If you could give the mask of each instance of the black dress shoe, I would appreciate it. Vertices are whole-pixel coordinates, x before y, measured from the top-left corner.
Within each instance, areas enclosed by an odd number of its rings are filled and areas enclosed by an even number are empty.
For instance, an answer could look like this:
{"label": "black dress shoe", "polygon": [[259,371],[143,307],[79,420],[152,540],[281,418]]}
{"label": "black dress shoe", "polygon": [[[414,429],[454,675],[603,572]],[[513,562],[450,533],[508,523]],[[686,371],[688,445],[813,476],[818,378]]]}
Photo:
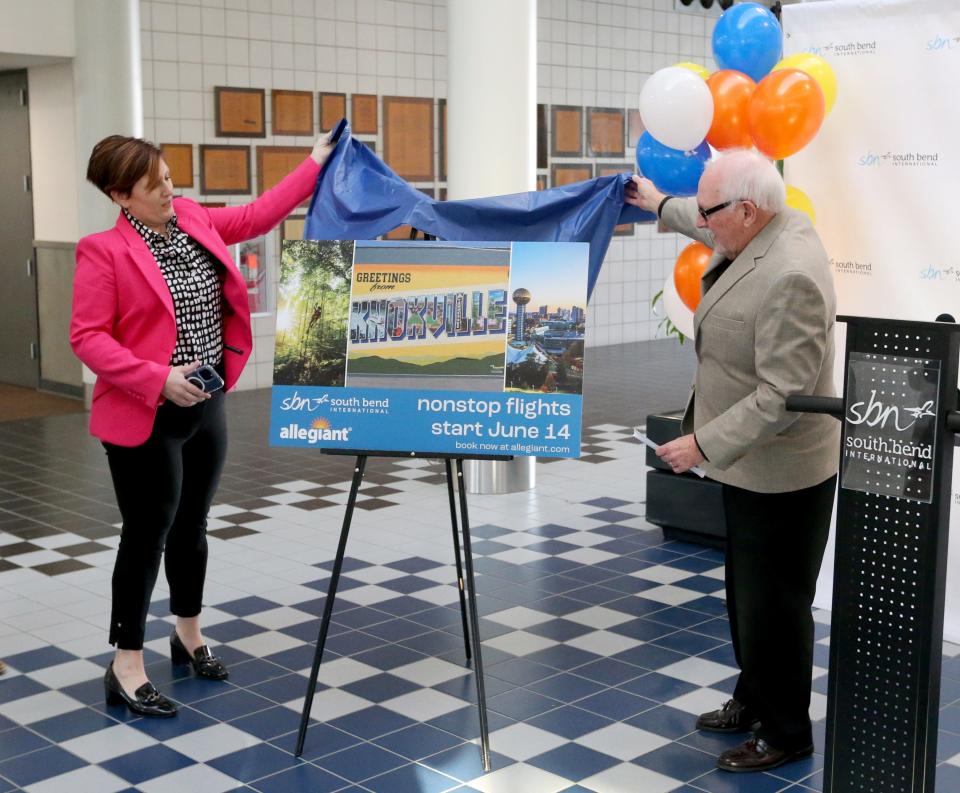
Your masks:
{"label": "black dress shoe", "polygon": [[740,773],[766,771],[813,754],[814,749],[813,745],[794,750],[781,750],[773,747],[761,738],[754,736],[738,746],[724,752],[718,758],[717,765],[721,770]]}
{"label": "black dress shoe", "polygon": [[113,669],[113,661],[107,669],[104,681],[106,700],[108,705],[124,704],[133,712],[140,715],[152,717],[170,717],[175,716],[178,710],[178,705],[160,693],[149,681],[140,686],[136,691],[134,696],[130,697],[123,688]]}
{"label": "black dress shoe", "polygon": [[227,678],[229,673],[224,663],[213,655],[207,645],[201,645],[191,655],[182,642],[174,628],[170,638],[171,650],[171,657],[173,662],[179,664],[189,663],[198,676],[213,680],[223,680]]}
{"label": "black dress shoe", "polygon": [[747,710],[747,708],[735,699],[730,699],[718,710],[702,714],[698,718],[696,724],[697,729],[709,731],[726,733],[747,732],[755,729],[760,725],[756,716]]}

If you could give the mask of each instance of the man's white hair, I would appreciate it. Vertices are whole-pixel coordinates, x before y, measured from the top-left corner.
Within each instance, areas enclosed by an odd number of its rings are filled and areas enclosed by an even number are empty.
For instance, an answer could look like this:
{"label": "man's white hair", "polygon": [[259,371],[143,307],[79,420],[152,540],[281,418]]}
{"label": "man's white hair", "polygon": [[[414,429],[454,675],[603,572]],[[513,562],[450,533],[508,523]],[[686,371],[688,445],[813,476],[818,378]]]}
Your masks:
{"label": "man's white hair", "polygon": [[760,209],[773,213],[781,212],[786,206],[786,191],[782,177],[773,162],[754,150],[742,149],[734,149],[723,152],[708,163],[705,170],[716,170],[720,194],[724,200],[750,200]]}

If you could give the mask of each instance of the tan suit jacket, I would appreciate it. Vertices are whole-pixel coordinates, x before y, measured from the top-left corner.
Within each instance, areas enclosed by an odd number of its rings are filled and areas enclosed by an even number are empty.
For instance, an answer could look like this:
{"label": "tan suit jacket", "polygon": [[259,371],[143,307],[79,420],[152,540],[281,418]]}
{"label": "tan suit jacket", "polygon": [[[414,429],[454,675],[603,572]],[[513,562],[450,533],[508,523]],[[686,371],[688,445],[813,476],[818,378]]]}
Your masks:
{"label": "tan suit jacket", "polygon": [[[789,395],[833,395],[835,292],[827,254],[805,214],[788,208],[776,215],[719,277],[713,272],[724,259],[714,254],[703,277],[704,294],[694,316],[697,371],[682,425],[685,433],[693,431],[708,461],[704,466],[710,477],[726,484],[762,493],[788,492],[817,485],[833,475],[838,469],[840,424],[831,416],[786,412],[785,401]],[[662,220],[669,228],[713,246],[709,231],[696,227],[697,213],[695,199],[672,199],[663,206]]]}

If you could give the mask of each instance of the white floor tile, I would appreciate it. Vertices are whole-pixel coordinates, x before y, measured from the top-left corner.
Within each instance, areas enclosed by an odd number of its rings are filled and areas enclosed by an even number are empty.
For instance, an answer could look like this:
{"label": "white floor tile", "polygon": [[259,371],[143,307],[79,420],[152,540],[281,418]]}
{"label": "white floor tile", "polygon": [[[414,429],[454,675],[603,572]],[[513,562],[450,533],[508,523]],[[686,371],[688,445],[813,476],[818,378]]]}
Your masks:
{"label": "white floor tile", "polygon": [[199,762],[204,762],[246,748],[261,744],[261,739],[226,724],[217,724],[165,741],[166,746]]}
{"label": "white floor tile", "polygon": [[[28,676],[52,689],[64,688],[73,684],[103,677],[104,671],[103,667],[86,660],[78,660],[39,669],[29,673]],[[101,646],[101,653],[109,648]],[[98,638],[98,643],[103,639]]]}
{"label": "white floor tile", "polygon": [[155,744],[155,740],[144,732],[124,724],[119,725],[77,737],[60,744],[62,748],[91,763],[97,764]]}
{"label": "white floor tile", "polygon": [[615,757],[622,761],[629,761],[649,752],[671,743],[671,740],[658,735],[626,724],[621,722],[613,724],[578,738],[576,743]]}
{"label": "white floor tile", "polygon": [[[373,706],[373,702],[339,689],[328,689],[315,694],[311,711],[312,718],[322,721],[330,721],[340,717]],[[286,707],[298,713],[302,712],[304,699],[301,697],[282,704]]]}
{"label": "white floor tile", "polygon": [[520,630],[549,621],[556,618],[552,615],[522,606],[512,608],[496,612],[485,616],[486,619]]}
{"label": "white floor tile", "polygon": [[117,776],[97,766],[86,766],[64,774],[38,782],[25,788],[26,793],[79,793],[83,791],[96,791],[96,793],[113,793],[130,788],[129,783]]}
{"label": "white floor tile", "polygon": [[635,618],[631,615],[612,609],[597,606],[567,614],[564,618],[596,629],[604,629],[630,621]]}
{"label": "white floor tile", "polygon": [[380,669],[349,658],[339,658],[335,660],[323,662],[320,667],[317,681],[329,687],[340,687],[381,673]]}
{"label": "white floor tile", "polygon": [[607,657],[644,644],[644,642],[619,634],[607,631],[595,631],[564,642],[564,644]]}
{"label": "white floor tile", "polygon": [[568,742],[566,739],[551,732],[522,723],[517,723],[505,728],[490,733],[490,744],[492,751],[518,761],[523,761],[556,748]]}
{"label": "white floor tile", "polygon": [[622,763],[581,781],[579,785],[597,793],[665,793],[675,790],[683,786],[683,782],[631,763]]}
{"label": "white floor tile", "polygon": [[169,774],[149,780],[138,784],[138,789],[144,793],[170,793],[174,791],[202,791],[202,793],[223,793],[234,790],[239,784],[236,780],[211,767],[203,765],[193,765],[178,770]]}
{"label": "white floor tile", "polygon": [[470,787],[485,793],[551,793],[556,793],[570,786],[569,782],[556,775],[522,763],[518,763],[487,774],[470,781]]}
{"label": "white floor tile", "polygon": [[49,691],[0,704],[0,714],[15,722],[22,724],[30,724],[48,718],[61,715],[83,707],[82,703],[71,697],[56,691]]}
{"label": "white floor tile", "polygon": [[[718,709],[730,698],[730,694],[714,688],[701,688],[668,701],[664,704],[691,714],[696,715]],[[694,721],[691,720],[690,730],[694,730]]]}
{"label": "white floor tile", "polygon": [[472,669],[461,667],[438,658],[426,658],[426,659],[392,669],[391,674],[425,687],[431,687],[456,678],[473,674]]}
{"label": "white floor tile", "polygon": [[427,721],[471,704],[466,701],[432,689],[422,689],[379,703],[383,707],[413,719],[421,721]]}
{"label": "white floor tile", "polygon": [[660,674],[670,676],[691,683],[702,686],[708,686],[737,674],[738,670],[732,667],[697,657],[690,657],[657,670]]}
{"label": "white floor tile", "polygon": [[671,584],[693,576],[694,574],[690,572],[662,565],[655,566],[646,568],[630,573],[631,576],[661,584]]}
{"label": "white floor tile", "polygon": [[524,631],[513,631],[484,641],[484,645],[518,656],[524,656],[557,645],[557,641]]}
{"label": "white floor tile", "polygon": [[681,605],[703,597],[703,593],[667,584],[645,590],[637,596],[650,600],[669,605]]}

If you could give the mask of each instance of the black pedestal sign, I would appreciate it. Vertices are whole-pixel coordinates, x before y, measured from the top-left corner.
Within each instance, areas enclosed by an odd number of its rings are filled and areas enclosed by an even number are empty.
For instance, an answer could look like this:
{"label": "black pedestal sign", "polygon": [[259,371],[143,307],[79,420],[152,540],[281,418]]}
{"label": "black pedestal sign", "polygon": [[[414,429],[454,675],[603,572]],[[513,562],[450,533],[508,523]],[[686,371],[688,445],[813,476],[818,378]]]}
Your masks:
{"label": "black pedestal sign", "polygon": [[960,342],[958,325],[839,316],[847,325],[844,400],[790,400],[789,408],[834,413],[843,420],[840,487],[838,493],[824,793],[934,793],[951,480]]}

